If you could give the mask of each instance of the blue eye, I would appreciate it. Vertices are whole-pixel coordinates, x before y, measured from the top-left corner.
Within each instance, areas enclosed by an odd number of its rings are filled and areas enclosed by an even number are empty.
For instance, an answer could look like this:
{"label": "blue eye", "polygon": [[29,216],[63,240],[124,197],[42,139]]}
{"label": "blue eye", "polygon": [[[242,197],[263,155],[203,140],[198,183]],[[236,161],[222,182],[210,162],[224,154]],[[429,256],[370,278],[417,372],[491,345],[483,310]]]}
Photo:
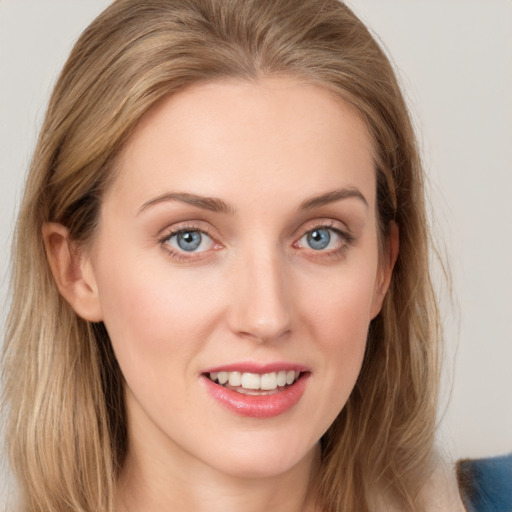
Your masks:
{"label": "blue eye", "polygon": [[337,228],[326,225],[328,226],[319,226],[305,233],[300,239],[297,244],[298,247],[305,249],[311,249],[316,252],[322,252],[327,254],[342,251],[353,242],[353,237]]}
{"label": "blue eye", "polygon": [[201,245],[202,237],[201,233],[196,231],[189,231],[185,232],[179,233],[176,236],[176,241],[178,246],[183,250],[189,252],[194,251]]}
{"label": "blue eye", "polygon": [[187,252],[202,252],[211,248],[214,242],[207,234],[201,231],[189,229],[177,232],[173,234],[166,239],[166,243],[176,250]]}
{"label": "blue eye", "polygon": [[331,240],[331,234],[329,229],[323,228],[318,228],[309,232],[305,235],[307,243],[313,250],[322,250],[328,247]]}

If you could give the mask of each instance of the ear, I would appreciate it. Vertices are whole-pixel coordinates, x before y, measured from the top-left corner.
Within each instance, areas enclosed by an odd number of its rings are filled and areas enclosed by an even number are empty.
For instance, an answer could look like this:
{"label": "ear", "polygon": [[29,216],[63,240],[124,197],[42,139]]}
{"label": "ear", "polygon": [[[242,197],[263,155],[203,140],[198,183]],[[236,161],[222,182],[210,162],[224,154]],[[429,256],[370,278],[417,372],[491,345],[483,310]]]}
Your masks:
{"label": "ear", "polygon": [[389,226],[389,230],[387,239],[385,243],[384,253],[381,257],[375,285],[371,314],[372,319],[376,317],[381,310],[384,299],[390,284],[394,266],[398,257],[399,247],[399,230],[397,225],[394,221],[390,221]]}
{"label": "ear", "polygon": [[90,259],[84,250],[80,250],[77,244],[70,239],[69,232],[63,225],[56,223],[44,223],[42,230],[47,256],[54,279],[60,293],[80,317],[92,322],[102,321],[102,314],[96,282]]}

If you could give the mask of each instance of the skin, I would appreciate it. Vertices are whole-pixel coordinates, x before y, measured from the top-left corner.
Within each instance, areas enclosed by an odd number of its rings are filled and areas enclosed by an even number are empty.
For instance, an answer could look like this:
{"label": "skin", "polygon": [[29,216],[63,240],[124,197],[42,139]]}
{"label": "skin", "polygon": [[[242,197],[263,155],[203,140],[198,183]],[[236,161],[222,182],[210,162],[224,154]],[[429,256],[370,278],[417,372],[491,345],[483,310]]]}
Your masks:
{"label": "skin", "polygon": [[[119,485],[119,501],[124,510],[292,511],[313,510],[307,498],[308,481],[318,462],[318,441],[343,407],[360,372],[369,322],[379,313],[399,247],[395,228],[385,254],[379,254],[376,209],[376,185],[371,141],[363,122],[353,109],[319,86],[284,77],[248,82],[230,80],[194,86],[159,103],[138,125],[120,156],[117,176],[103,200],[98,231],[92,244],[76,254],[64,227],[52,223],[45,227],[45,238],[60,291],[82,317],[105,323],[126,382],[129,440],[129,452]],[[273,418],[247,418],[224,408],[206,392],[202,374],[208,368],[244,361],[263,363],[283,361],[306,366],[310,374],[303,395],[294,407]],[[171,193],[183,193],[221,199],[228,207],[215,212],[187,202],[161,197]],[[198,251],[182,251],[172,233],[182,229],[207,233]],[[317,229],[327,230],[332,240],[326,248],[312,249],[307,234]],[[335,200],[325,201],[325,193],[344,190]],[[304,207],[304,202],[322,195],[324,200]]]}

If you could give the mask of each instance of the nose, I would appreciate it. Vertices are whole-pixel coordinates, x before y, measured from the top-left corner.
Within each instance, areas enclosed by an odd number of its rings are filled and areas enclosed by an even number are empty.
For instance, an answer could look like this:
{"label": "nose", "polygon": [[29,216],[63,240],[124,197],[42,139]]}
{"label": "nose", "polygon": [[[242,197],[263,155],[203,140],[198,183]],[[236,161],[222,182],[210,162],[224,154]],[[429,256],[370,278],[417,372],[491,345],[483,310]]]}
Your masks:
{"label": "nose", "polygon": [[255,340],[261,343],[277,341],[285,337],[291,331],[291,309],[290,284],[284,263],[275,250],[264,253],[260,250],[237,260],[232,269],[231,281],[232,289],[228,317],[229,328],[239,336]]}

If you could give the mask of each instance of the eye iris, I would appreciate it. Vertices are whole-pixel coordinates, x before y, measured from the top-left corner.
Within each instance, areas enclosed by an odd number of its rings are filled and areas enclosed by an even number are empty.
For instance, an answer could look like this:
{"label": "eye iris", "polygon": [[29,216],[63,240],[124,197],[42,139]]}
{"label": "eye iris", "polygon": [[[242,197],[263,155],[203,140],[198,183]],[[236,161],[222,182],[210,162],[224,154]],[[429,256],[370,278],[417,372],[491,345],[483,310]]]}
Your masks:
{"label": "eye iris", "polygon": [[326,229],[316,229],[312,231],[307,235],[307,240],[309,245],[312,249],[317,250],[325,249],[329,244],[331,237],[330,232]]}
{"label": "eye iris", "polygon": [[187,232],[177,233],[177,243],[180,248],[185,251],[192,251],[196,249],[200,246],[202,239],[201,233],[197,231],[185,231]]}

